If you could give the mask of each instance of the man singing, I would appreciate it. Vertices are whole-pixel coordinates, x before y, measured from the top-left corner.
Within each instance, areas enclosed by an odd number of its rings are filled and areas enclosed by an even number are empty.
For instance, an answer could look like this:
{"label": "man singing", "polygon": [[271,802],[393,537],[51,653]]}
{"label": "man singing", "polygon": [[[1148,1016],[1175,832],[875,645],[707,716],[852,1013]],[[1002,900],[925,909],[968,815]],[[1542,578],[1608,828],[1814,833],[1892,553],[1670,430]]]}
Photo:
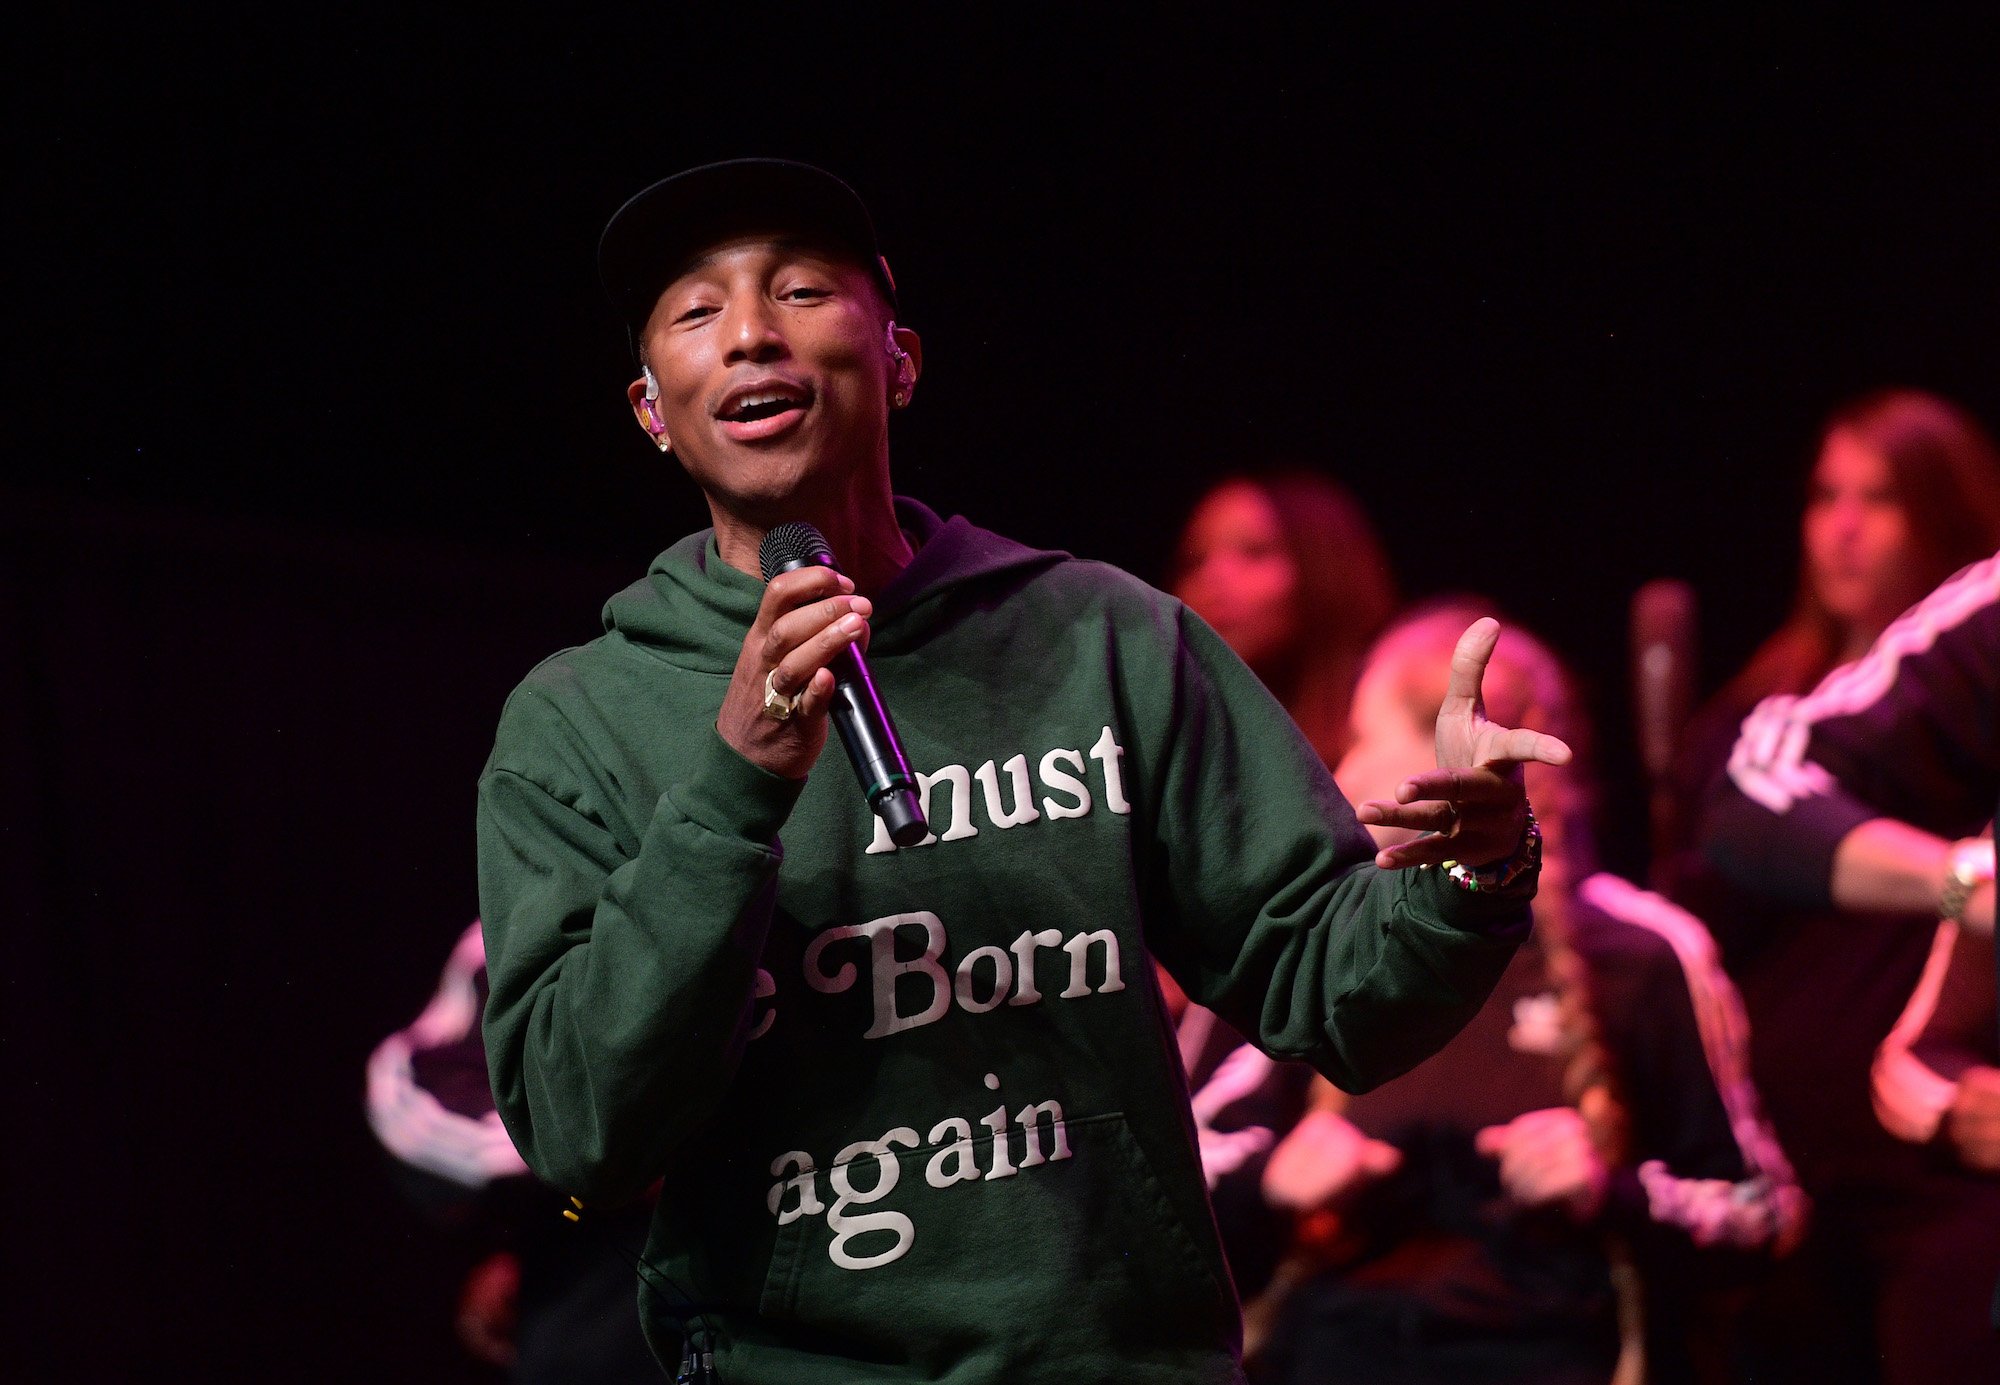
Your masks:
{"label": "man singing", "polygon": [[[1437,735],[1439,767],[1359,815],[1435,834],[1377,853],[1310,747],[1246,668],[1184,606],[1113,569],[1015,543],[891,494],[888,420],[912,400],[923,362],[863,205],[838,178],[796,163],[744,161],[691,170],[640,192],[608,225],[599,264],[642,368],[627,394],[640,427],[702,487],[714,528],[679,541],[606,607],[604,635],[540,664],[508,701],[480,790],[479,853],[492,992],[484,1019],[497,1103],[515,1143],[538,1175],[587,1201],[624,1201],[662,1183],[640,1280],[649,1336],[663,1361],[709,1350],[724,1382],[1240,1381],[1238,1313],[1209,1211],[1172,1028],[1152,964],[1267,1050],[1359,1090],[1406,1070],[1476,1012],[1527,926],[1540,845],[1521,787],[1521,763],[1567,759],[1559,740],[1486,722],[1477,687],[1498,628],[1483,620],[1461,642]],[[920,781],[931,836],[897,848],[838,753],[825,755],[835,655],[862,647]],[[759,582],[763,535],[792,520],[819,528],[847,576],[815,565]]]}

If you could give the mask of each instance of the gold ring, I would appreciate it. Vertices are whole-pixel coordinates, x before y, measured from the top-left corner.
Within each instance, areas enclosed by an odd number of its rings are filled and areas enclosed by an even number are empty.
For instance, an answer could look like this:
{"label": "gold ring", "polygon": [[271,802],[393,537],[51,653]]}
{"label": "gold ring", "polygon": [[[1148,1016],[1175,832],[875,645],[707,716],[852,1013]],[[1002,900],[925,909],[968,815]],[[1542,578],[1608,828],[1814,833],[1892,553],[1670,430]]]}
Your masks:
{"label": "gold ring", "polygon": [[790,718],[795,709],[797,697],[785,695],[777,691],[774,680],[776,672],[775,668],[767,672],[764,691],[763,712],[772,719],[781,722]]}

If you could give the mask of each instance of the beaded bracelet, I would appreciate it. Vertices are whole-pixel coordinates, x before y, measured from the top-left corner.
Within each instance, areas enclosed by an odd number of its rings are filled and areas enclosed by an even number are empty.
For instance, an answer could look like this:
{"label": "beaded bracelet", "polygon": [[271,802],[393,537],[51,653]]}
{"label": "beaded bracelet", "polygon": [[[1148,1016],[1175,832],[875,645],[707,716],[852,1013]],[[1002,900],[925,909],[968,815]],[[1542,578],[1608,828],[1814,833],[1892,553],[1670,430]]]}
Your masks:
{"label": "beaded bracelet", "polygon": [[1503,890],[1540,865],[1542,852],[1542,832],[1531,807],[1527,813],[1524,832],[1520,843],[1512,854],[1503,861],[1481,868],[1473,868],[1455,860],[1444,861],[1441,867],[1453,884],[1466,891],[1477,893]]}

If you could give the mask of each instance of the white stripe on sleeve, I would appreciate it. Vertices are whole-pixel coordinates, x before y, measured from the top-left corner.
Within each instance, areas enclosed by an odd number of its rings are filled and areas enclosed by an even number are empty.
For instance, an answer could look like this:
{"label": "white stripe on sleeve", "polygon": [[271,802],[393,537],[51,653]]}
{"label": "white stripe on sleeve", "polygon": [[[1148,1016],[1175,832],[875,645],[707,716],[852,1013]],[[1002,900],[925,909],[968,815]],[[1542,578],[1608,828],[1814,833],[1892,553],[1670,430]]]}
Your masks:
{"label": "white stripe on sleeve", "polygon": [[1764,699],[1746,718],[1728,763],[1728,775],[1744,795],[1774,813],[1784,814],[1802,799],[1830,793],[1835,782],[1825,769],[1805,758],[1813,726],[1827,719],[1856,714],[1881,701],[1895,684],[1902,659],[1931,650],[1939,637],[2000,600],[2000,554],[1962,570],[1892,623],[1864,656],[1827,674],[1812,692],[1803,697],[1782,695]]}
{"label": "white stripe on sleeve", "polygon": [[1683,1227],[1699,1245],[1723,1243],[1745,1248],[1789,1248],[1803,1231],[1808,1203],[1765,1115],[1750,1074],[1748,1058],[1749,1025],[1739,994],[1723,970],[1712,937],[1699,919],[1658,895],[1604,872],[1586,878],[1577,891],[1586,902],[1626,923],[1646,929],[1669,944],[1681,966],[1710,1076],[1724,1109],[1747,1176],[1742,1182],[1680,1178],[1657,1159],[1641,1165],[1639,1173],[1654,1220]]}
{"label": "white stripe on sleeve", "polygon": [[450,1111],[415,1081],[412,1060],[415,1053],[463,1040],[480,1021],[476,979],[485,962],[480,926],[476,921],[461,937],[445,967],[438,990],[428,1006],[409,1027],[388,1037],[373,1052],[367,1066],[367,1111],[371,1127],[388,1152],[409,1165],[473,1190],[496,1180],[529,1172],[494,1110],[476,1118]]}

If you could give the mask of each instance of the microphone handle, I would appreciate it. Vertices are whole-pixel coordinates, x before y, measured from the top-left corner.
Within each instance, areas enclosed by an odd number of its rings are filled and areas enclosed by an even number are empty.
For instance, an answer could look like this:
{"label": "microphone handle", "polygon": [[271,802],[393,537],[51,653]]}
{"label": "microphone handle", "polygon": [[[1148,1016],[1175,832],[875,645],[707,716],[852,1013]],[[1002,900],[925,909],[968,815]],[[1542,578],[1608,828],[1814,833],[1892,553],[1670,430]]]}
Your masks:
{"label": "microphone handle", "polygon": [[[899,848],[914,846],[931,835],[922,809],[919,785],[903,754],[890,715],[879,697],[861,651],[852,645],[834,657],[829,666],[836,684],[829,713],[869,804],[885,826],[892,842]],[[771,576],[816,562],[838,570],[822,547],[822,556],[796,558],[778,565]]]}
{"label": "microphone handle", "polygon": [[877,693],[862,655],[852,646],[838,654],[830,665],[836,683],[829,714],[871,807],[883,818],[893,842],[899,847],[912,846],[929,835],[916,781],[903,754],[889,714]]}

